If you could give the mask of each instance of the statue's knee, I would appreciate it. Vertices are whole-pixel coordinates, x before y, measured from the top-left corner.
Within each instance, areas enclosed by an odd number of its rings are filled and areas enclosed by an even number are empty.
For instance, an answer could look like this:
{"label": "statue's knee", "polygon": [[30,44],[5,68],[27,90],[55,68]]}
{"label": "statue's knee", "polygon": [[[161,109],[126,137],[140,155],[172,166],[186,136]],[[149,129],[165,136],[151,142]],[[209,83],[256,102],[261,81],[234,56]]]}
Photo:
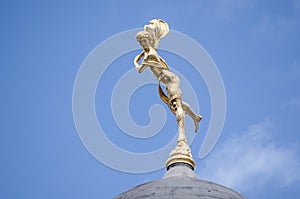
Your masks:
{"label": "statue's knee", "polygon": [[190,109],[191,108],[189,104],[185,102],[182,102],[182,106],[187,109]]}

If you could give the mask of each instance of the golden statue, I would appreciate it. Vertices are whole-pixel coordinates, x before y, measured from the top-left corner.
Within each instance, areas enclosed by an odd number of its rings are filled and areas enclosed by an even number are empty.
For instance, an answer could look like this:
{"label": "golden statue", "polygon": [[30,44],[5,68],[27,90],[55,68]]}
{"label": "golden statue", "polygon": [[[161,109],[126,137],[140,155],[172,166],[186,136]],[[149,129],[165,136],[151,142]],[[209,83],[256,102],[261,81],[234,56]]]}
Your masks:
{"label": "golden statue", "polygon": [[[160,19],[152,19],[149,25],[144,25],[144,30],[137,33],[136,38],[144,50],[139,55],[135,57],[134,62],[136,68],[140,73],[144,71],[148,66],[158,81],[158,90],[160,98],[168,105],[170,109],[176,116],[178,127],[178,136],[177,145],[175,149],[171,151],[170,156],[166,163],[167,170],[176,164],[181,163],[189,165],[193,170],[196,165],[193,159],[190,148],[187,142],[186,136],[184,130],[184,118],[186,113],[194,120],[195,128],[195,132],[197,132],[199,127],[199,123],[202,118],[202,116],[196,114],[191,108],[188,103],[182,101],[182,92],[180,88],[180,81],[179,77],[175,74],[171,72],[167,64],[164,59],[160,57],[156,51],[161,38],[165,37],[169,32],[169,28],[168,24],[164,21]],[[167,95],[164,93],[160,85],[161,81],[165,85],[167,93]],[[139,63],[142,57],[144,58],[140,65]]]}
{"label": "golden statue", "polygon": [[[168,34],[169,30],[168,24],[164,21],[160,19],[155,19],[150,21],[150,24],[144,26],[144,30],[137,33],[136,38],[140,45],[142,46],[143,50],[139,55],[135,57],[134,62],[136,68],[140,73],[144,71],[148,66],[158,81],[158,91],[161,98],[168,106],[170,109],[176,116],[178,127],[178,143],[177,150],[173,152],[177,154],[180,150],[183,154],[185,150],[191,158],[190,150],[187,144],[186,136],[184,130],[184,122],[185,114],[187,114],[193,119],[195,127],[195,133],[198,129],[198,124],[202,118],[202,116],[196,114],[191,108],[188,103],[182,101],[182,92],[180,88],[180,80],[178,76],[169,70],[167,63],[158,55],[157,50],[160,40]],[[167,93],[167,95],[164,93],[160,85],[161,81],[165,85]],[[139,62],[143,56],[144,58],[140,65]]]}

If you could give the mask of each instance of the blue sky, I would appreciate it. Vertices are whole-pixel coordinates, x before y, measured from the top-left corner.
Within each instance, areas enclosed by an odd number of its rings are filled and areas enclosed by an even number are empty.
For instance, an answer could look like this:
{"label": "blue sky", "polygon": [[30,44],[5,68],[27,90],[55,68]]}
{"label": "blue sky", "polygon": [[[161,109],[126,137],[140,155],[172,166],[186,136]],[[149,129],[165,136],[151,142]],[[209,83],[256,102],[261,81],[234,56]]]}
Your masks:
{"label": "blue sky", "polygon": [[[1,92],[1,167],[1,187],[0,194],[3,198],[111,198],[128,189],[144,182],[161,179],[166,170],[162,169],[151,173],[136,174],[121,172],[107,167],[94,158],[86,149],[79,137],[74,123],[72,109],[72,95],[75,78],[81,64],[86,57],[98,44],[114,34],[134,28],[142,28],[149,20],[158,17],[167,21],[171,29],[179,31],[191,37],[205,48],[218,67],[224,82],[227,98],[227,112],[225,124],[220,139],[211,153],[203,159],[198,159],[198,153],[208,127],[211,112],[209,94],[203,79],[196,76],[188,63],[171,53],[160,52],[173,69],[181,73],[190,80],[191,85],[198,85],[196,92],[201,113],[204,117],[191,148],[197,164],[196,171],[201,179],[213,181],[232,188],[249,198],[261,199],[266,198],[300,198],[300,137],[299,133],[300,97],[300,1],[266,1],[250,0],[194,1],[153,1],[149,2],[133,1],[18,1],[1,2]],[[136,139],[124,134],[113,120],[110,108],[110,99],[114,82],[125,73],[134,67],[132,61],[138,50],[127,54],[114,61],[99,82],[96,95],[96,110],[98,119],[109,139],[121,148],[135,152],[148,152],[159,149],[176,135],[175,118],[167,111],[167,119],[162,131],[151,139]],[[151,105],[161,103],[154,85],[150,85],[136,91],[130,102],[130,111],[134,121],[140,125],[149,124],[149,118],[146,113]],[[143,74],[137,74],[141,79]]]}

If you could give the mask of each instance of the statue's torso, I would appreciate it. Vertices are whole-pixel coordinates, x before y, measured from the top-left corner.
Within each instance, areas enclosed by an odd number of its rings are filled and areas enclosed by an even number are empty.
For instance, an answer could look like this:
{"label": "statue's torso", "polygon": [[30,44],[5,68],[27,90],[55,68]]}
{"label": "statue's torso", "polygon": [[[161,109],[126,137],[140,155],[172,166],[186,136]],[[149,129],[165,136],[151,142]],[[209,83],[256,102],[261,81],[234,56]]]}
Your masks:
{"label": "statue's torso", "polygon": [[146,54],[145,58],[142,63],[142,65],[148,65],[150,69],[156,78],[157,80],[159,76],[164,69],[163,65],[162,64],[156,51],[157,50],[155,50],[151,48],[149,52],[147,53]]}

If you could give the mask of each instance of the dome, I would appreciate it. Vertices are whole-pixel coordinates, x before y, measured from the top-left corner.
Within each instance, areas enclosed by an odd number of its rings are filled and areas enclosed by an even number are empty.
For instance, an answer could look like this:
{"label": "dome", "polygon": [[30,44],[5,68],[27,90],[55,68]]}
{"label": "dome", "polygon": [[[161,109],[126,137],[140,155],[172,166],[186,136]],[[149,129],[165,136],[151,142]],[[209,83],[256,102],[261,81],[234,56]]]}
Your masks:
{"label": "dome", "polygon": [[211,182],[198,179],[197,176],[193,170],[185,165],[176,165],[168,170],[164,176],[162,180],[153,181],[137,186],[119,195],[114,199],[213,199],[247,199],[235,191],[234,191],[224,186]]}

